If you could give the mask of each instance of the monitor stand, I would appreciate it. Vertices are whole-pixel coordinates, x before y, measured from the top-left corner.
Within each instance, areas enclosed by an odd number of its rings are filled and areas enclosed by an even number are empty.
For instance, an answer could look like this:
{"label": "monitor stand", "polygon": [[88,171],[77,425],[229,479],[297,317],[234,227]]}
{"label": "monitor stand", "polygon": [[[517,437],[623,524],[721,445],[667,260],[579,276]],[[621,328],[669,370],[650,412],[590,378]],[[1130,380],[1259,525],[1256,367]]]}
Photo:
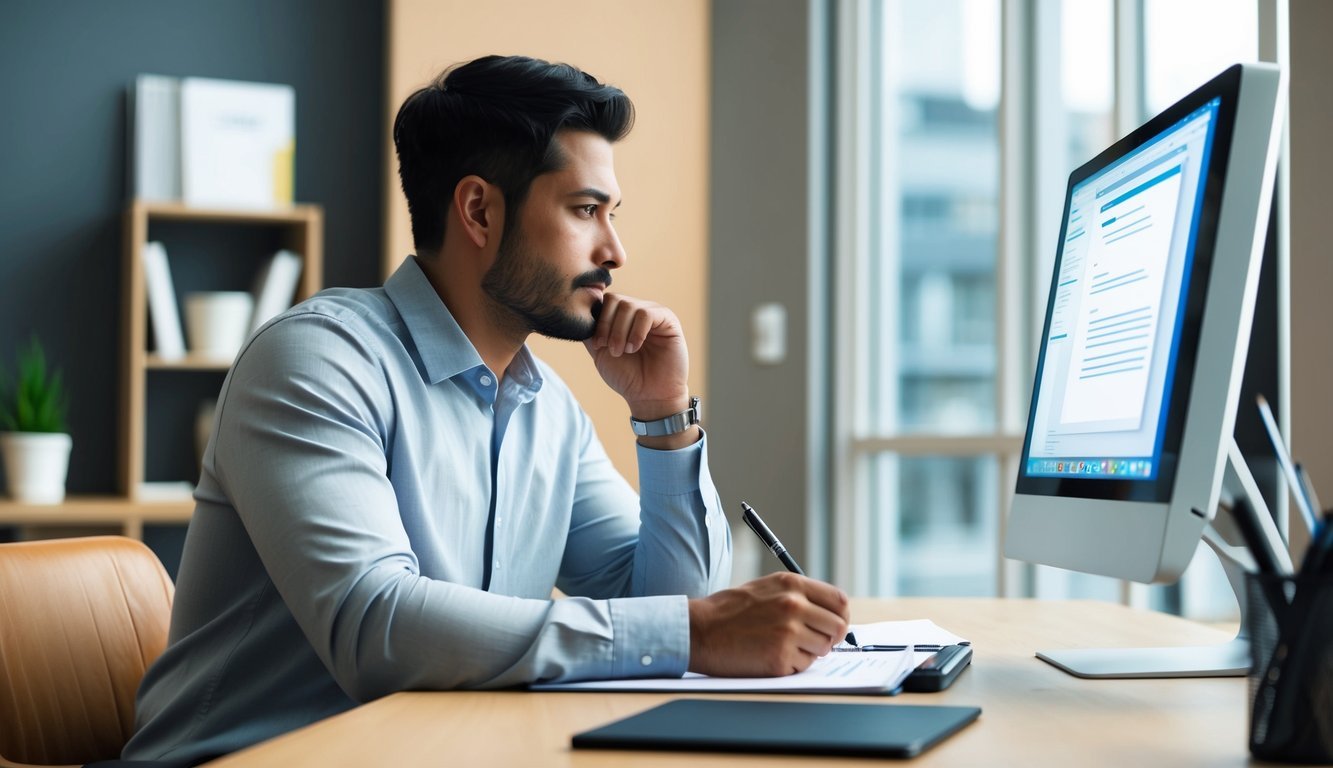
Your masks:
{"label": "monitor stand", "polygon": [[[1202,537],[1218,556],[1240,607],[1240,627],[1235,638],[1219,645],[1188,647],[1067,649],[1037,652],[1037,657],[1075,676],[1085,678],[1160,678],[1245,676],[1251,665],[1246,615],[1247,609],[1245,573],[1256,569],[1248,548],[1228,543],[1227,539],[1238,540],[1230,506],[1220,505],[1216,517],[1205,527]],[[1226,487],[1239,487],[1260,520],[1265,535],[1290,572],[1290,562],[1286,547],[1242,455],[1232,438],[1228,451]]]}

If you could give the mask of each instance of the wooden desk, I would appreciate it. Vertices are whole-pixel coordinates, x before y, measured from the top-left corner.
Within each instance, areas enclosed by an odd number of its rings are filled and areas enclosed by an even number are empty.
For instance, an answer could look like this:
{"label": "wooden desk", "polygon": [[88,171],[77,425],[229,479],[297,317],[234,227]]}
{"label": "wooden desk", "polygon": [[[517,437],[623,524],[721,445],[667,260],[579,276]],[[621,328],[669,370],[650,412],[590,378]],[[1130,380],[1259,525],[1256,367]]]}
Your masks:
{"label": "wooden desk", "polygon": [[[910,764],[917,766],[1222,766],[1247,764],[1247,688],[1245,678],[1154,680],[1083,680],[1068,675],[1033,657],[1036,648],[1210,644],[1228,640],[1227,633],[1164,614],[1143,612],[1107,603],[985,599],[853,600],[854,622],[927,617],[974,642],[974,663],[947,692],[886,697],[799,697],[884,705],[915,704],[979,705],[984,710],[979,720]],[[399,693],[210,764],[217,767],[317,765],[326,766],[648,766],[860,764],[866,761],[697,753],[572,751],[570,736],[680,696],[668,694],[533,693],[511,692]]]}

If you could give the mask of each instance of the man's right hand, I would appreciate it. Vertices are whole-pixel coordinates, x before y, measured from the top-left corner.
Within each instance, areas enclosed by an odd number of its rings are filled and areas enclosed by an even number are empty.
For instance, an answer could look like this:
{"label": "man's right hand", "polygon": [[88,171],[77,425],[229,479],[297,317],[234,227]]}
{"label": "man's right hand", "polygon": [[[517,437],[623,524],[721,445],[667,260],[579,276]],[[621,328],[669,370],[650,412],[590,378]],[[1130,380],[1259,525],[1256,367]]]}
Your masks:
{"label": "man's right hand", "polygon": [[848,628],[849,616],[848,597],[843,591],[829,584],[791,573],[783,572],[756,579],[734,589],[723,590],[707,597],[689,600],[690,650],[689,670],[713,676],[749,677],[786,675],[802,671],[844,638]]}

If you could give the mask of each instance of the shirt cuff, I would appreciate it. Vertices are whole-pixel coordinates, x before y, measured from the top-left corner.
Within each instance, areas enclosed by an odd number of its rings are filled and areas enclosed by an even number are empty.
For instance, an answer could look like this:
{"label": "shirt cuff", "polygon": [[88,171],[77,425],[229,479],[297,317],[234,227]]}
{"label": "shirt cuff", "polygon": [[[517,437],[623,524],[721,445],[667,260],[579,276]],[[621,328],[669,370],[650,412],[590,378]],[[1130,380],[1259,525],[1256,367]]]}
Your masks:
{"label": "shirt cuff", "polygon": [[613,599],[609,601],[613,635],[612,679],[645,678],[670,678],[681,677],[689,666],[689,627],[687,598],[680,595]]}
{"label": "shirt cuff", "polygon": [[641,496],[650,494],[673,496],[699,492],[701,485],[701,468],[707,465],[706,433],[700,428],[701,436],[699,440],[685,447],[673,450],[659,450],[637,445],[637,453]]}

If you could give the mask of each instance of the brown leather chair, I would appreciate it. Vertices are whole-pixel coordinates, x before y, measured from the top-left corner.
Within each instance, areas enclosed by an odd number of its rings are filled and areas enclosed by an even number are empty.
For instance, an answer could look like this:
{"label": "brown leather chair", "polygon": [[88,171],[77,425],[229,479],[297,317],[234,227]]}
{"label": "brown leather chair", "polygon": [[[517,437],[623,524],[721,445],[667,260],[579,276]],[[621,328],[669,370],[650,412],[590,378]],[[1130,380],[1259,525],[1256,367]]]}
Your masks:
{"label": "brown leather chair", "polygon": [[174,587],[156,556],[141,543],[124,537],[110,536],[0,544],[0,766],[78,764],[117,757],[133,730],[135,694],[146,668],[165,648]]}

